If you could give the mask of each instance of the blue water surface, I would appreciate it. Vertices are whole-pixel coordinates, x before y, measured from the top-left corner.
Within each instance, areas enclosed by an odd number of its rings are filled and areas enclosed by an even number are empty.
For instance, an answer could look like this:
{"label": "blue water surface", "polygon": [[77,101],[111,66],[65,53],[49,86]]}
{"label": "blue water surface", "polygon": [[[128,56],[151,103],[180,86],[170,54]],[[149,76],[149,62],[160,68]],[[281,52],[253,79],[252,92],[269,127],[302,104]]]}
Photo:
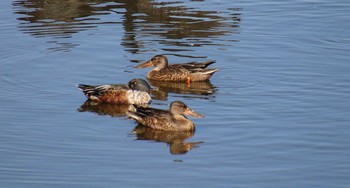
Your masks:
{"label": "blue water surface", "polygon": [[[350,183],[350,31],[350,3],[344,0],[294,1],[254,1],[206,0],[156,1],[146,0],[118,1],[94,0],[90,1],[8,0],[1,2],[0,63],[0,187],[208,187],[348,187]],[[158,54],[166,55],[171,63],[213,60],[217,62],[211,66],[220,69],[206,85],[181,86],[183,89],[164,89],[153,86],[155,94],[151,107],[167,109],[171,101],[179,100],[204,115],[203,119],[188,118],[196,123],[196,132],[192,135],[183,135],[159,133],[142,137],[133,131],[137,124],[122,113],[123,108],[110,106],[84,108],[85,97],[75,86],[80,83],[95,84],[126,83],[133,78],[144,78],[150,69],[137,69],[133,66]],[[190,143],[196,143],[195,147],[184,150]]]}

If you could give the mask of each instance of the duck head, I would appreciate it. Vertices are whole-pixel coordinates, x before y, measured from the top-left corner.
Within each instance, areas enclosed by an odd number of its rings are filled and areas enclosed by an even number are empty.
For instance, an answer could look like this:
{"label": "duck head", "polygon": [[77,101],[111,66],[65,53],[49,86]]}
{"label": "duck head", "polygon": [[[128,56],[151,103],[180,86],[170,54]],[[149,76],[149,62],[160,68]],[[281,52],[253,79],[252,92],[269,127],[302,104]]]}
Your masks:
{"label": "duck head", "polygon": [[170,112],[175,115],[188,115],[197,118],[204,118],[204,116],[203,116],[197,112],[188,107],[186,104],[180,101],[173,101],[170,105]]}
{"label": "duck head", "polygon": [[159,70],[164,68],[168,66],[168,60],[166,56],[162,55],[157,55],[151,58],[151,59],[140,64],[135,67],[138,68],[144,68],[154,66],[157,68],[155,69],[159,69]]}
{"label": "duck head", "polygon": [[150,93],[151,89],[151,88],[147,81],[144,80],[140,78],[136,78],[131,80],[128,82],[128,85],[131,89],[136,90],[143,91],[149,93]]}

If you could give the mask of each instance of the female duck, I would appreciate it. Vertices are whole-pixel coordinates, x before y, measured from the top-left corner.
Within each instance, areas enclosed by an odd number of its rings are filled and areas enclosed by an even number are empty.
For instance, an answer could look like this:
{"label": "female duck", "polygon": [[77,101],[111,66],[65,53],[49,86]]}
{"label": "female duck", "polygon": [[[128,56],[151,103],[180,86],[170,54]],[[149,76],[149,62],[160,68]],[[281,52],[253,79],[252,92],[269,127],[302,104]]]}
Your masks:
{"label": "female duck", "polygon": [[205,68],[209,65],[215,63],[215,61],[199,62],[195,62],[180,64],[176,64],[168,65],[168,61],[166,56],[162,55],[156,55],[151,59],[135,67],[138,68],[144,68],[152,66],[157,67],[147,73],[147,77],[149,80],[168,81],[179,81],[188,83],[198,81],[205,81],[209,79],[215,72],[220,69],[213,69]]}
{"label": "female duck", "polygon": [[195,126],[193,122],[185,117],[184,114],[192,116],[198,118],[203,118],[203,116],[186,106],[187,105],[180,101],[175,101],[170,104],[170,111],[165,110],[150,108],[136,107],[136,112],[130,111],[126,112],[128,116],[136,120],[138,123],[156,130],[169,131],[195,131]]}
{"label": "female duck", "polygon": [[122,84],[100,85],[96,86],[81,84],[77,86],[85,95],[88,99],[97,102],[102,102],[116,104],[132,104],[141,105],[150,103],[151,99],[150,94],[150,85],[145,80],[138,78],[130,80],[126,86],[126,84]]}

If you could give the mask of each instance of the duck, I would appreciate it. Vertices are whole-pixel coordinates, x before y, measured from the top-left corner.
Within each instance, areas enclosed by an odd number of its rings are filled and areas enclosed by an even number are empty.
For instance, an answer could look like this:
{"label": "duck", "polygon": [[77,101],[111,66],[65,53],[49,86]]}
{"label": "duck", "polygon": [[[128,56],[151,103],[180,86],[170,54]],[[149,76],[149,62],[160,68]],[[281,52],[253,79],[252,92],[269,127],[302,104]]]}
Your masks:
{"label": "duck", "polygon": [[164,81],[173,81],[184,82],[189,83],[199,81],[206,81],[210,79],[213,74],[219,70],[218,68],[206,68],[212,64],[216,62],[214,61],[198,62],[194,62],[178,64],[169,64],[166,55],[156,55],[149,60],[142,63],[136,66],[136,68],[144,68],[153,66],[156,67],[147,73],[147,79],[151,80]]}
{"label": "duck", "polygon": [[180,101],[173,101],[170,105],[169,110],[158,109],[154,108],[147,108],[139,106],[135,106],[136,110],[132,111],[127,111],[126,114],[132,119],[136,120],[140,124],[147,127],[157,130],[166,131],[195,131],[195,124],[184,115],[188,115],[197,118],[203,118],[205,117],[188,107],[186,104]]}
{"label": "duck", "polygon": [[151,88],[147,81],[140,78],[136,78],[129,81],[128,84],[118,84],[98,85],[94,85],[78,84],[77,86],[84,94],[89,100],[100,103],[100,102],[114,104],[128,104],[143,105],[151,103],[151,98],[150,94]]}

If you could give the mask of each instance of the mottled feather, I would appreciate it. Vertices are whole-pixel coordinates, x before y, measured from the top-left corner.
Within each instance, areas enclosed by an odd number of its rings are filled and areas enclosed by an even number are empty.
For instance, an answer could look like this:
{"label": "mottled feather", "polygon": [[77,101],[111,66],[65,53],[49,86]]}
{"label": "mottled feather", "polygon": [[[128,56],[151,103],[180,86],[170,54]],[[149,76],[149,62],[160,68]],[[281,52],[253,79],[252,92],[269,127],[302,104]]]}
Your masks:
{"label": "mottled feather", "polygon": [[183,114],[187,114],[199,118],[203,117],[201,115],[187,107],[183,102],[179,101],[175,101],[171,103],[169,111],[165,110],[152,108],[136,107],[136,111],[128,111],[127,114],[130,117],[136,120],[138,123],[156,130],[171,131],[195,131],[195,126],[193,122],[185,117]]}
{"label": "mottled feather", "polygon": [[204,81],[208,80],[213,74],[220,69],[214,69],[206,68],[212,64],[216,61],[197,62],[193,62],[180,64],[176,64],[168,65],[168,61],[166,56],[160,55],[155,55],[152,59],[145,62],[135,67],[142,68],[152,66],[157,67],[147,73],[147,78],[151,80],[166,81],[178,81],[185,82]]}
{"label": "mottled feather", "polygon": [[96,86],[83,84],[79,84],[77,87],[81,90],[88,99],[94,101],[99,102],[103,102],[117,104],[137,104],[139,105],[148,103],[152,100],[149,94],[150,90],[150,86],[145,80],[141,79],[134,79],[129,81],[128,85],[124,84],[120,84],[100,85]]}

